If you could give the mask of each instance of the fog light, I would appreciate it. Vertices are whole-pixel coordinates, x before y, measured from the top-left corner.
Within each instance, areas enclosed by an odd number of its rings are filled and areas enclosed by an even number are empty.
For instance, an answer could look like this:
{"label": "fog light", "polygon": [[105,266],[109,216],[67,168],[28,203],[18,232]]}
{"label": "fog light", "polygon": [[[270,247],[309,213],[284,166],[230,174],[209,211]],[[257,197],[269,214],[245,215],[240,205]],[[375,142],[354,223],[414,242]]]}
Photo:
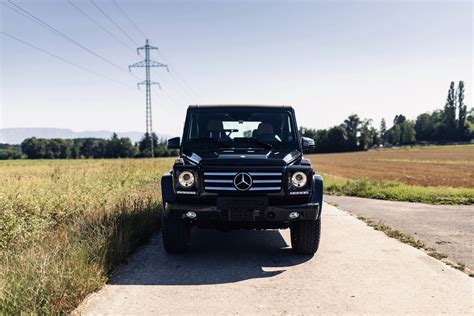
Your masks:
{"label": "fog light", "polygon": [[189,212],[186,212],[185,216],[190,219],[195,219],[196,217],[196,213],[191,211],[187,211]]}
{"label": "fog light", "polygon": [[296,219],[301,215],[297,212],[292,212],[289,214],[289,218],[292,219]]}

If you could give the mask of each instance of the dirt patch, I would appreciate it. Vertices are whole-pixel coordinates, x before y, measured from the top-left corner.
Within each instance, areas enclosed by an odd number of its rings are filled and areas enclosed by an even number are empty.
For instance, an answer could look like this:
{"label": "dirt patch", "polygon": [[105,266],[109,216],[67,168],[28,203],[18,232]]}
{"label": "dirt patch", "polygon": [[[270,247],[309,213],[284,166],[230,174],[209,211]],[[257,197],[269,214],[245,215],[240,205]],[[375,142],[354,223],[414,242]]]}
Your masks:
{"label": "dirt patch", "polygon": [[307,155],[307,158],[311,159],[315,168],[318,172],[336,177],[351,179],[366,178],[381,180],[392,180],[413,185],[464,188],[474,188],[474,144],[464,146],[453,146],[429,148],[399,149],[349,153]]}

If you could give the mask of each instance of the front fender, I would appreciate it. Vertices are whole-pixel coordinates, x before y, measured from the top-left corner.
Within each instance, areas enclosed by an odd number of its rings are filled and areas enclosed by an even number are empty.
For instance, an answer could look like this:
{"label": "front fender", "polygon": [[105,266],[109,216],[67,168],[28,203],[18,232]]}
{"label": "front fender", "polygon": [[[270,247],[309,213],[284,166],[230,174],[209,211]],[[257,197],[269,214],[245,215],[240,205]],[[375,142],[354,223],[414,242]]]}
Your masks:
{"label": "front fender", "polygon": [[163,205],[165,205],[168,203],[174,203],[175,201],[173,190],[173,179],[171,173],[167,173],[162,176],[161,180],[161,184],[162,198]]}
{"label": "front fender", "polygon": [[313,183],[312,189],[311,202],[314,203],[319,203],[319,210],[318,219],[321,214],[323,203],[323,179],[321,175],[315,174],[312,179]]}

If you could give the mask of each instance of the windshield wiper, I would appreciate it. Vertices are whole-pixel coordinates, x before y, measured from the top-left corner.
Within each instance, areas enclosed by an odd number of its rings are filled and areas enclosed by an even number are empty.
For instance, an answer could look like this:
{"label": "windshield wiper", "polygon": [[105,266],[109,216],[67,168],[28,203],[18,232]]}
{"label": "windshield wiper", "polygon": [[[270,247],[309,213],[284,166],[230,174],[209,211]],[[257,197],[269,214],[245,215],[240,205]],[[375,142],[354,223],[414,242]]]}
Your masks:
{"label": "windshield wiper", "polygon": [[196,138],[190,138],[189,141],[194,142],[192,141],[205,142],[211,142],[220,146],[220,147],[224,147],[228,148],[232,147],[229,144],[214,138],[202,137],[198,137]]}
{"label": "windshield wiper", "polygon": [[261,141],[255,138],[251,138],[244,137],[240,138],[234,138],[234,141],[243,141],[249,143],[255,144],[267,149],[272,149],[272,145]]}

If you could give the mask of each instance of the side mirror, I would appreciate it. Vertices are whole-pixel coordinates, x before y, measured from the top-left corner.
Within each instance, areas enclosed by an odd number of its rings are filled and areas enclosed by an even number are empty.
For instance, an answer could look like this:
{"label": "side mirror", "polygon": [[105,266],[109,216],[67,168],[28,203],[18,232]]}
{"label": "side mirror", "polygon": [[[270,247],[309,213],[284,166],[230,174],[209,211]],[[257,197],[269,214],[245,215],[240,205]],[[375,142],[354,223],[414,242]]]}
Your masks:
{"label": "side mirror", "polygon": [[180,137],[173,137],[175,138],[168,139],[167,145],[168,149],[180,149]]}
{"label": "side mirror", "polygon": [[307,149],[314,149],[315,145],[315,143],[314,139],[306,137],[302,137],[302,146],[304,150]]}

